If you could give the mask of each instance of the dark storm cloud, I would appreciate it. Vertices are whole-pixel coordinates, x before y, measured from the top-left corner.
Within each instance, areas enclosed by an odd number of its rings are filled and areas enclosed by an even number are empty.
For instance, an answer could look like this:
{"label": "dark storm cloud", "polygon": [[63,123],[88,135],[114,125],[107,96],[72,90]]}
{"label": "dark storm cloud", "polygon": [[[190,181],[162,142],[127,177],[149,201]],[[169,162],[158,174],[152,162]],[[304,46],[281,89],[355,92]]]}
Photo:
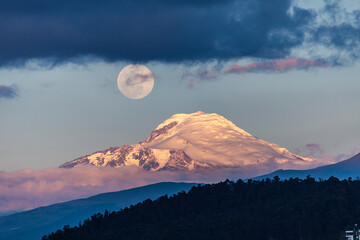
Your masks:
{"label": "dark storm cloud", "polygon": [[337,54],[340,56],[333,56],[333,62],[341,65],[341,63],[345,59],[341,59],[341,55],[347,54],[350,59],[358,59],[360,56],[360,10],[349,11],[341,6],[341,1],[329,0],[325,0],[325,6],[319,14],[327,17],[325,23],[315,28],[310,31],[311,42],[321,44],[329,49],[334,50],[338,50]]}
{"label": "dark storm cloud", "polygon": [[0,101],[3,98],[9,98],[7,99],[16,98],[14,97],[18,96],[18,89],[16,85],[7,86],[5,85],[0,85]]}
{"label": "dark storm cloud", "polygon": [[349,53],[352,58],[360,58],[360,28],[355,27],[351,24],[344,23],[337,26],[323,26],[318,28],[314,33],[313,38],[315,42],[320,42],[329,48],[333,48],[340,49]]}
{"label": "dark storm cloud", "polygon": [[81,56],[90,56],[103,59],[107,61],[126,60],[138,62],[153,60],[166,62],[203,61],[214,59],[224,60],[245,57],[276,59],[288,56],[291,49],[303,43],[305,31],[314,18],[314,12],[295,7],[291,8],[291,0],[158,0],[147,1],[143,0],[77,0],[51,0],[0,0],[0,65],[17,64],[32,58],[46,59],[52,62],[59,63],[75,59]]}

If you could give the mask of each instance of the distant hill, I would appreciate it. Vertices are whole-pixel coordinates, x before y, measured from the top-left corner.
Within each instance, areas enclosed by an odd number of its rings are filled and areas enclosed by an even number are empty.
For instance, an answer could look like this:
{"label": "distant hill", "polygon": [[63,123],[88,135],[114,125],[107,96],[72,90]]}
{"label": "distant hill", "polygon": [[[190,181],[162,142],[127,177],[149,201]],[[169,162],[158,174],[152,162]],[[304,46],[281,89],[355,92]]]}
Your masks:
{"label": "distant hill", "polygon": [[264,179],[268,178],[272,179],[275,175],[283,179],[287,179],[291,177],[295,178],[296,177],[304,179],[309,175],[317,179],[319,178],[326,179],[332,176],[334,176],[340,179],[346,179],[350,177],[354,178],[360,177],[360,153],[349,159],[333,164],[315,168],[307,170],[278,170],[269,174],[263,175],[251,179]]}
{"label": "distant hill", "polygon": [[171,197],[162,197],[154,201],[148,200],[136,205],[117,212],[93,215],[90,219],[78,226],[71,228],[67,226],[42,239],[45,240],[136,240],[140,239],[147,240],[236,240],[288,240],[293,239],[316,240],[345,239],[345,230],[354,224],[360,222],[360,180],[342,180],[332,177],[327,180],[316,182],[314,178],[281,180],[277,178],[260,181],[250,180],[246,182],[241,181],[233,182],[228,180],[217,184],[207,185],[192,188],[188,193],[180,193]]}
{"label": "distant hill", "polygon": [[88,198],[75,200],[39,208],[29,211],[22,212],[7,216],[0,217],[0,240],[39,240],[44,235],[63,227],[65,225],[73,226],[84,220],[97,212],[103,213],[106,209],[110,211],[117,211],[127,206],[149,199],[155,199],[166,194],[171,195],[181,191],[186,191],[198,184],[192,183],[182,183],[164,182],[126,190],[101,194]]}

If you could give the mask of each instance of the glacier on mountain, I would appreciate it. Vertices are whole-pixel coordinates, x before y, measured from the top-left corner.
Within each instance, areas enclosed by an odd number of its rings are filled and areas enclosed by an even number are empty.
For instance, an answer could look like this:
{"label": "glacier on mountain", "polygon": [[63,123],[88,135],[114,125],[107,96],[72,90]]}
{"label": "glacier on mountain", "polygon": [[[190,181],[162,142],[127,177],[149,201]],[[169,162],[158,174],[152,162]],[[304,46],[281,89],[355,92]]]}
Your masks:
{"label": "glacier on mountain", "polygon": [[223,117],[215,113],[210,114],[199,111],[191,114],[176,114],[165,121],[152,131],[149,137],[144,141],[134,145],[124,145],[120,147],[113,147],[87,155],[61,165],[62,168],[70,168],[81,165],[109,166],[114,167],[134,165],[141,167],[146,170],[153,171],[162,171],[166,170],[191,172],[202,171],[208,169],[231,168],[236,168],[246,171],[257,172],[258,174],[265,173],[282,168],[283,169],[304,169],[317,166],[325,163],[318,159],[297,155],[273,143],[268,142],[253,136]]}

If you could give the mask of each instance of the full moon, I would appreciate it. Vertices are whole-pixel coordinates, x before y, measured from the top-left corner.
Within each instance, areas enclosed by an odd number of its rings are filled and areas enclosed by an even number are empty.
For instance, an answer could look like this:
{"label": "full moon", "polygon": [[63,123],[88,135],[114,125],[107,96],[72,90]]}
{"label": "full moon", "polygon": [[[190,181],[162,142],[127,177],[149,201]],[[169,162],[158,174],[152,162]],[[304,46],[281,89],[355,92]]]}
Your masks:
{"label": "full moon", "polygon": [[152,72],[148,68],[143,65],[137,65],[139,64],[133,65],[134,64],[126,66],[122,69],[118,76],[117,80],[117,84],[120,91],[123,95],[131,99],[141,99],[147,96],[152,91],[154,84],[154,76]]}

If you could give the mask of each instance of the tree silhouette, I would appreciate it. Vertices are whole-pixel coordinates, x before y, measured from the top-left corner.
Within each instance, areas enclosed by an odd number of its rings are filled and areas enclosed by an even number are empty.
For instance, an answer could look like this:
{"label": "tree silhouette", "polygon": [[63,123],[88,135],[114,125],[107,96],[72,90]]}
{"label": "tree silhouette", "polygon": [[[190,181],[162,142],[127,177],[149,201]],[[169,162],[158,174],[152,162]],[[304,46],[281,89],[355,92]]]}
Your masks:
{"label": "tree silhouette", "polygon": [[228,180],[216,184],[200,185],[191,189],[188,193],[182,192],[172,196],[165,195],[154,201],[146,200],[141,203],[123,209],[117,212],[108,212],[95,214],[78,226],[70,228],[69,226],[43,237],[42,240],[55,240],[66,239],[70,240],[83,239],[95,240],[130,239],[175,239],[221,239],[290,240],[294,239],[313,240],[332,240],[343,239],[345,229],[360,221],[360,181],[349,179],[341,181],[334,177],[324,180],[317,181],[309,176],[305,179],[293,178],[282,181],[277,177],[260,181],[249,180],[245,182],[241,180],[234,182]]}

